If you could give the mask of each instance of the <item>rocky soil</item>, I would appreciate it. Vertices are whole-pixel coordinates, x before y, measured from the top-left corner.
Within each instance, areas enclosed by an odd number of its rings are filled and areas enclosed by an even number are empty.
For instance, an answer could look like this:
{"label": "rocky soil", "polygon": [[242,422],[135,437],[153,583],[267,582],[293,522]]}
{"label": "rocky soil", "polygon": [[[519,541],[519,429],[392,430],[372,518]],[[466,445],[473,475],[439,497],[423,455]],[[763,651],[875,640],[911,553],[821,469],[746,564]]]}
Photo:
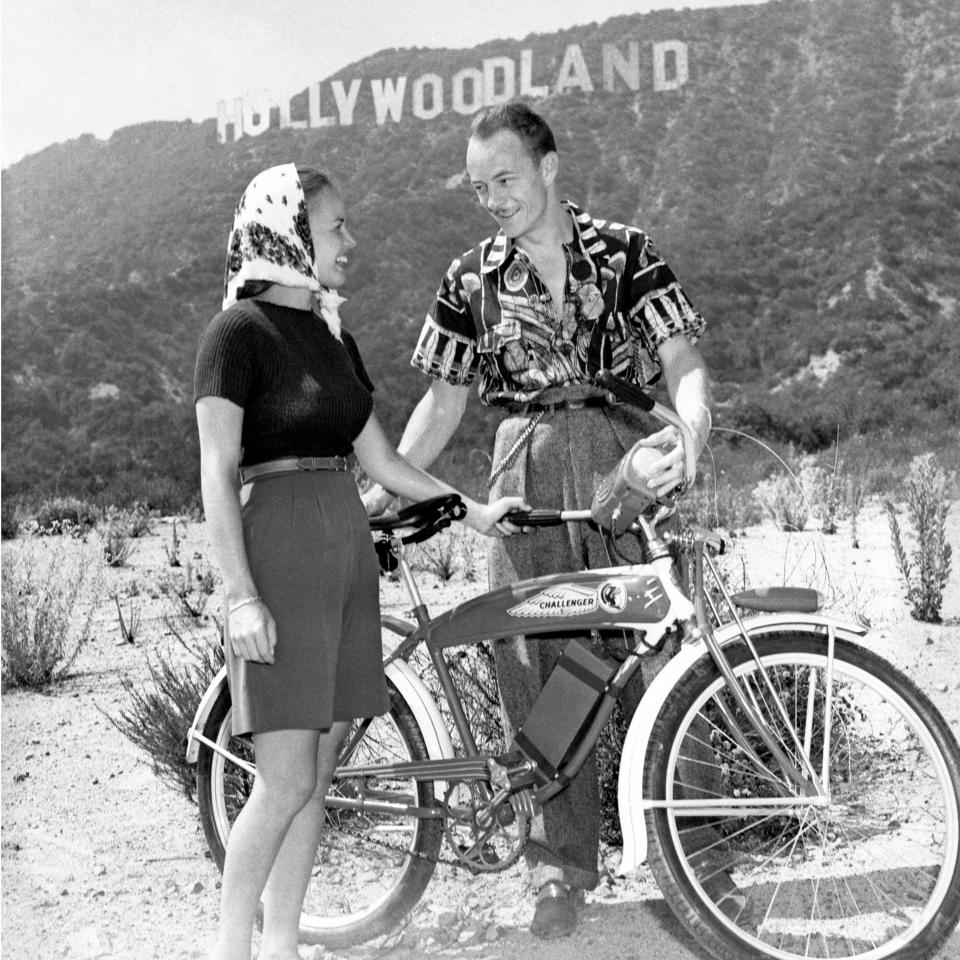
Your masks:
{"label": "rocky soil", "polygon": [[[148,657],[170,645],[171,578],[183,577],[185,567],[169,568],[173,524],[157,521],[123,567],[103,569],[88,642],[66,679],[42,692],[7,690],[2,697],[2,960],[115,958],[119,960],[199,960],[204,957],[218,913],[218,874],[205,849],[195,804],[156,779],[149,759],[110,723],[130,700],[121,681],[145,682]],[[533,903],[518,867],[481,881],[441,866],[407,928],[389,940],[339,955],[304,946],[304,958],[428,957],[487,960],[521,957],[533,960],[612,960],[638,956],[688,960],[705,956],[674,920],[645,868],[630,878],[613,877],[619,851],[606,850],[611,875],[588,897],[582,923],[573,938],[544,944],[526,931]],[[852,549],[846,529],[830,537],[814,532],[788,535],[763,525],[740,532],[730,562],[735,576],[745,571],[754,585],[790,581],[818,586],[839,610],[871,621],[868,643],[903,667],[934,700],[960,735],[960,504],[953,504],[949,527],[956,558],[940,625],[919,624],[909,618],[889,544],[885,518],[874,503],[860,519],[860,548]],[[435,612],[480,590],[482,566],[473,582],[460,575],[445,583],[424,574],[424,598]],[[180,558],[194,580],[207,571],[203,525],[177,523]],[[134,610],[141,619],[132,644],[122,640],[115,595],[127,620]],[[401,615],[405,607],[398,585],[384,582],[385,608]],[[23,547],[21,541],[3,542],[4,565]],[[960,935],[954,933],[942,956],[960,956]]]}

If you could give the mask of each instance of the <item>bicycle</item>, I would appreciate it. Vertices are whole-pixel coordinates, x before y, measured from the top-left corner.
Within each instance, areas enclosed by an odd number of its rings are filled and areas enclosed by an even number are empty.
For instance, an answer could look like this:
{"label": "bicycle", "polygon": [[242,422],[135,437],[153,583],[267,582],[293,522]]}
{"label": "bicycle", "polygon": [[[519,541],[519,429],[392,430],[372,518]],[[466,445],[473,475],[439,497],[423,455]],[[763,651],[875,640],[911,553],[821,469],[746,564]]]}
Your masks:
{"label": "bicycle", "polygon": [[[675,511],[674,498],[658,499],[629,473],[632,449],[601,486],[589,511],[536,510],[516,518],[524,524],[591,522],[603,529],[615,566],[521,581],[474,598],[431,618],[406,557],[406,545],[426,540],[463,514],[458,497],[437,498],[371,521],[382,559],[395,563],[412,602],[414,623],[385,616],[384,629],[399,640],[387,645],[384,665],[392,702],[388,715],[354,723],[341,749],[340,763],[327,798],[327,824],[301,922],[301,940],[339,949],[395,930],[422,897],[447,841],[448,859],[476,873],[507,869],[523,852],[530,819],[579,770],[639,664],[669,643],[680,647],[645,692],[623,742],[617,806],[624,840],[621,873],[647,861],[669,906],[698,943],[720,958],[844,957],[871,960],[932,957],[960,919],[960,750],[946,722],[913,682],[862,644],[865,628],[822,614],[816,591],[786,587],[729,592],[712,557],[724,548],[721,537],[702,529],[657,530]],[[517,634],[543,637],[573,635],[514,742],[498,753],[479,750],[444,652]],[[208,847],[221,870],[231,823],[248,796],[256,770],[250,740],[231,736],[229,690],[222,670],[204,695],[188,736],[188,759],[198,764],[199,809]],[[626,402],[638,403],[682,435],[687,485],[693,478],[693,436],[672,410],[604,375],[600,384]],[[421,648],[428,657],[454,730],[409,660]],[[645,562],[620,564],[619,537],[638,539]],[[684,590],[678,560],[692,581]],[[733,900],[724,876],[743,897]]]}

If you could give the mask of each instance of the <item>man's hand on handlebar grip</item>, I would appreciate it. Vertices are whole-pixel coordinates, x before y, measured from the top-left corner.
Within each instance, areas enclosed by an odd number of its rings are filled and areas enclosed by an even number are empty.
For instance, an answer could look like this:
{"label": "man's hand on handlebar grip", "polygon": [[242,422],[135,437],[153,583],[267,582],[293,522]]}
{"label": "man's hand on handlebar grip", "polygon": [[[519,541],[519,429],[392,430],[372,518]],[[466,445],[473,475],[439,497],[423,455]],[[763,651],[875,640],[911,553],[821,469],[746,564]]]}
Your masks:
{"label": "man's hand on handlebar grip", "polygon": [[672,426],[668,426],[640,440],[640,446],[661,449],[665,455],[648,470],[647,479],[658,497],[667,496],[684,482],[683,447],[679,432]]}

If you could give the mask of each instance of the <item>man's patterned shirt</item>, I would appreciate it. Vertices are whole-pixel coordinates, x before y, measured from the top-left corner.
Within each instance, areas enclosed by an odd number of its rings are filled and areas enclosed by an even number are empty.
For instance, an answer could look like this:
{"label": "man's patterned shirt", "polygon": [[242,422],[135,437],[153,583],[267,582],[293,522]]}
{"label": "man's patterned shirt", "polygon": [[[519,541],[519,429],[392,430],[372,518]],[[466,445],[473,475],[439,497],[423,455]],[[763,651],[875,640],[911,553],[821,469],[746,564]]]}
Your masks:
{"label": "man's patterned shirt", "polygon": [[563,202],[573,218],[573,242],[564,245],[568,269],[564,304],[559,312],[526,253],[500,232],[454,260],[442,281],[433,306],[426,319],[411,364],[430,376],[458,385],[469,385],[479,376],[479,396],[485,404],[525,403],[549,388],[589,382],[598,370],[605,367],[638,386],[654,382],[661,373],[656,351],[668,339],[683,334],[694,344],[700,337],[706,323],[687,298],[668,265],[643,231],[623,224],[594,219],[569,202]]}

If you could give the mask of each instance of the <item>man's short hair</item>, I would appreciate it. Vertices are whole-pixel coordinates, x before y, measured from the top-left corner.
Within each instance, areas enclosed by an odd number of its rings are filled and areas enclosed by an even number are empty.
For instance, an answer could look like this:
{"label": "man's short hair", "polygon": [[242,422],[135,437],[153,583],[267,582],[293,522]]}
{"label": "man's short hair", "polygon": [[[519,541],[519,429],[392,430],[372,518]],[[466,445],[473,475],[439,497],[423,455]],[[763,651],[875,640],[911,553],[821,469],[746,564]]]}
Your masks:
{"label": "man's short hair", "polygon": [[539,163],[546,154],[557,150],[553,133],[544,118],[523,102],[513,101],[506,103],[484,108],[476,115],[471,125],[472,136],[486,140],[502,130],[508,130],[519,137],[535,162]]}

